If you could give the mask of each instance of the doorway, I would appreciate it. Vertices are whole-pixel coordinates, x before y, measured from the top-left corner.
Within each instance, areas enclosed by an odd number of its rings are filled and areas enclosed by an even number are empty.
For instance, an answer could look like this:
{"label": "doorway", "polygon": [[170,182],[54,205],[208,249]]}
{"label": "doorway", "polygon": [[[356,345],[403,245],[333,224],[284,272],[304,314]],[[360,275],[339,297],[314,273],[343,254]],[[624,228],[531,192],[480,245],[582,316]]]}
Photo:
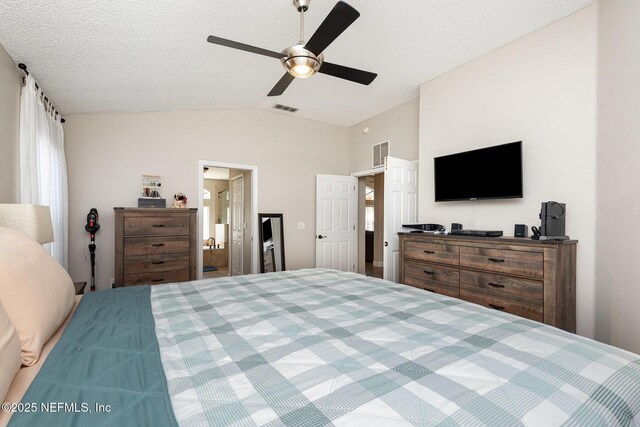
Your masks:
{"label": "doorway", "polygon": [[197,279],[247,274],[258,272],[257,259],[257,239],[253,238],[257,226],[257,204],[258,172],[256,166],[207,161],[199,161],[199,233],[203,247],[198,248]]}
{"label": "doorway", "polygon": [[229,255],[230,237],[229,233],[231,208],[230,203],[229,168],[203,167],[203,182],[202,235],[203,245],[202,252],[203,266],[202,270],[203,278],[211,278],[229,276]]}
{"label": "doorway", "polygon": [[358,192],[359,204],[358,238],[360,245],[358,246],[365,249],[358,251],[358,260],[359,272],[368,276],[383,278],[384,266],[384,172],[358,177],[359,194]]}

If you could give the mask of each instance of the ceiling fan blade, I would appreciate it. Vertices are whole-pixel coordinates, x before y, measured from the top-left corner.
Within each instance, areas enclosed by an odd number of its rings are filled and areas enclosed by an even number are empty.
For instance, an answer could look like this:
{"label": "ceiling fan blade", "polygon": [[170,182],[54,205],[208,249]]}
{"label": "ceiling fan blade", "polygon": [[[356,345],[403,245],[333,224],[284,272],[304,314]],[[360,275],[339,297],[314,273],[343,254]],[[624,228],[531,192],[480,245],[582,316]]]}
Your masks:
{"label": "ceiling fan blade", "polygon": [[359,12],[343,1],[339,1],[330,12],[316,31],[306,44],[305,48],[309,50],[318,56],[345,30],[360,16]]}
{"label": "ceiling fan blade", "polygon": [[377,74],[331,63],[324,62],[318,72],[365,85],[369,85],[377,76]]}
{"label": "ceiling fan blade", "polygon": [[268,94],[268,96],[278,96],[282,94],[287,88],[295,78],[295,77],[288,73],[285,73],[284,75],[272,89]]}
{"label": "ceiling fan blade", "polygon": [[265,49],[226,39],[210,35],[206,40],[211,43],[228,47],[254,53],[279,59],[285,56],[281,53],[276,52]]}

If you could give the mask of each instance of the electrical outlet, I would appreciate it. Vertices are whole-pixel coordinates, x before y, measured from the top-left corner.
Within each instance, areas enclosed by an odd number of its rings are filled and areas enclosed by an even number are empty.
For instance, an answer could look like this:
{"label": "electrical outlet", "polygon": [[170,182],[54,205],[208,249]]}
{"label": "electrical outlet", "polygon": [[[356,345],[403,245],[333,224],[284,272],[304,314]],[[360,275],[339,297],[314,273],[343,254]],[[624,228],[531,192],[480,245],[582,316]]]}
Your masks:
{"label": "electrical outlet", "polygon": [[110,278],[110,288],[114,288],[115,286],[115,278],[111,277],[113,278]]}
{"label": "electrical outlet", "polygon": [[307,227],[306,226],[305,222],[298,222],[298,228],[299,230],[303,230]]}

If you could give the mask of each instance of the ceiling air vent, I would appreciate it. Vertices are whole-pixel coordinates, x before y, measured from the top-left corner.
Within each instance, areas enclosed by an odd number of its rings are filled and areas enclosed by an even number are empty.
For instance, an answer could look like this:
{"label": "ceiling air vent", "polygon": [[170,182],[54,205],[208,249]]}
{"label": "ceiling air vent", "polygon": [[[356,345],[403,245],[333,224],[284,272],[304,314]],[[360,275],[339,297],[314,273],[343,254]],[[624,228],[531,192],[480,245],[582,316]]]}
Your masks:
{"label": "ceiling air vent", "polygon": [[298,108],[296,108],[280,104],[276,104],[273,108],[284,111],[294,113],[298,111]]}
{"label": "ceiling air vent", "polygon": [[381,143],[373,145],[372,148],[372,159],[373,157],[372,165],[374,168],[384,166],[385,159],[389,154],[389,140]]}

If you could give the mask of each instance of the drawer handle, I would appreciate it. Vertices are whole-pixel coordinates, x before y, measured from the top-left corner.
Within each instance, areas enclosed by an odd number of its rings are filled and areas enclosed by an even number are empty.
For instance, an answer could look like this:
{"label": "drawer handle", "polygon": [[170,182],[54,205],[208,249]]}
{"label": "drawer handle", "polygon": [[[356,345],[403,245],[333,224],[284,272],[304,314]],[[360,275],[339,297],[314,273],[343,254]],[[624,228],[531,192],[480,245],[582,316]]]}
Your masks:
{"label": "drawer handle", "polygon": [[154,243],[156,244],[152,244],[151,246],[156,247],[161,247],[165,245],[164,243]]}
{"label": "drawer handle", "polygon": [[497,263],[502,263],[506,261],[504,259],[496,258],[489,258],[489,261]]}
{"label": "drawer handle", "polygon": [[424,270],[424,273],[428,275],[435,275],[436,273],[432,271]]}
{"label": "drawer handle", "polygon": [[159,278],[161,279],[152,279],[151,281],[156,283],[161,282],[165,280],[164,278]]}
{"label": "drawer handle", "polygon": [[503,311],[505,310],[505,307],[496,305],[490,303],[489,305],[488,303],[489,307],[490,307],[496,310]]}
{"label": "drawer handle", "polygon": [[422,251],[427,254],[435,254],[435,251],[427,250]]}
{"label": "drawer handle", "polygon": [[488,284],[493,287],[496,288],[505,288],[505,285],[491,282],[488,283]]}
{"label": "drawer handle", "polygon": [[156,265],[163,264],[166,262],[164,261],[153,261],[152,264]]}
{"label": "drawer handle", "polygon": [[159,228],[160,227],[164,227],[164,224],[154,224],[151,226]]}

